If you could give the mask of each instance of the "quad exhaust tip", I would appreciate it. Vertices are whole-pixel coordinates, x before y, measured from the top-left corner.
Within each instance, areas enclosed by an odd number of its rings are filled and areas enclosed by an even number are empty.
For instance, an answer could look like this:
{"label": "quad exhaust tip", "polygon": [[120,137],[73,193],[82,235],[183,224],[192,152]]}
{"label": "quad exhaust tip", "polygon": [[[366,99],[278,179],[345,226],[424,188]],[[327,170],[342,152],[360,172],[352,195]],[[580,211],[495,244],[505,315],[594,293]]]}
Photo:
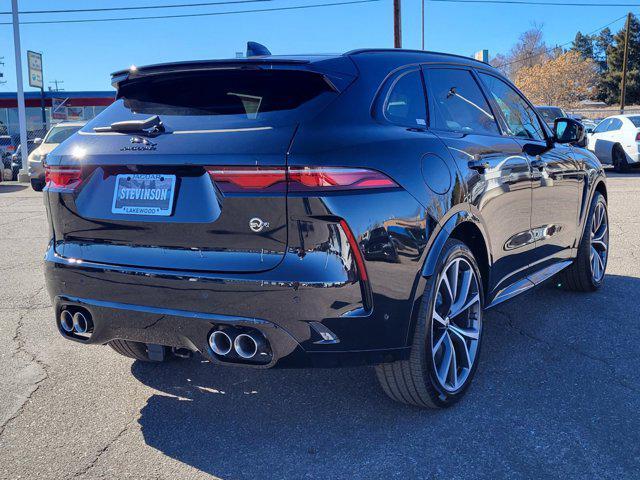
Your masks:
{"label": "quad exhaust tip", "polygon": [[60,313],[59,319],[60,323],[60,327],[66,334],[77,334],[82,335],[91,334],[93,330],[93,325],[90,313],[83,309],[73,312],[67,309],[63,309]]}
{"label": "quad exhaust tip", "polygon": [[222,330],[216,330],[210,335],[209,340],[209,344],[214,353],[218,355],[224,356],[230,353],[233,347],[233,341],[227,333]]}
{"label": "quad exhaust tip", "polygon": [[86,317],[82,312],[78,311],[73,316],[73,325],[74,329],[77,333],[84,334],[88,332],[89,328],[89,322]]}
{"label": "quad exhaust tip", "polygon": [[239,334],[235,339],[233,343],[236,352],[241,358],[246,359],[251,359],[257,354],[258,350],[258,344],[254,336],[247,334]]}
{"label": "quad exhaust tip", "polygon": [[232,327],[225,327],[224,329],[216,330],[209,335],[209,344],[213,352],[220,356],[227,357],[234,353],[238,357],[244,360],[250,360],[257,356],[265,353],[267,349],[266,339],[261,334],[249,331],[244,333],[239,333],[238,330]]}
{"label": "quad exhaust tip", "polygon": [[62,310],[60,317],[60,323],[61,327],[65,332],[69,333],[73,332],[74,328],[74,318],[72,314],[67,310]]}

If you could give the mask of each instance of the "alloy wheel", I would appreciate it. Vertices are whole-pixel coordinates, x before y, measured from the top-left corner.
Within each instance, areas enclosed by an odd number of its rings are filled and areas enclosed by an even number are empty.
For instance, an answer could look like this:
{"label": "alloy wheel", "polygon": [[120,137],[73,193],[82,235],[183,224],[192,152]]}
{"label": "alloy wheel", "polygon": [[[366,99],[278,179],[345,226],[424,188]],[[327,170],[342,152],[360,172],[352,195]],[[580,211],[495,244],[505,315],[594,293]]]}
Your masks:
{"label": "alloy wheel", "polygon": [[609,242],[608,222],[605,204],[601,203],[597,203],[593,215],[591,227],[590,254],[590,262],[593,279],[596,283],[601,281],[604,276],[607,263]]}
{"label": "alloy wheel", "polygon": [[446,390],[452,392],[458,390],[464,385],[472,370],[477,357],[482,324],[482,315],[480,291],[477,277],[474,269],[468,261],[459,257],[450,261],[444,269],[439,279],[437,294],[432,313],[431,332],[432,357],[438,382]]}

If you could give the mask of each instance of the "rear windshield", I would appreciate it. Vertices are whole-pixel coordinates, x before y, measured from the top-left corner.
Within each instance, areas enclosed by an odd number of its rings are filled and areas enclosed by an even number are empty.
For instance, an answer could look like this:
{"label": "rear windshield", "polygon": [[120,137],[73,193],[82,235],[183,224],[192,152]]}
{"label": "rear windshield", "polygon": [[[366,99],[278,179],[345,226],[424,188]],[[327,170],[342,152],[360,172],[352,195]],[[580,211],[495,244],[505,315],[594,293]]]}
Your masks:
{"label": "rear windshield", "polygon": [[57,126],[59,127],[54,127],[49,131],[44,140],[44,143],[49,144],[58,144],[64,141],[76,132],[82,127],[78,126]]}
{"label": "rear windshield", "polygon": [[547,123],[553,123],[556,118],[564,117],[563,111],[559,108],[545,107],[536,107],[537,110],[543,119]]}
{"label": "rear windshield", "polygon": [[0,146],[6,146],[11,144],[11,137],[0,137]]}
{"label": "rear windshield", "polygon": [[120,86],[118,100],[89,124],[86,130],[99,126],[107,126],[116,121],[147,118],[158,114],[166,127],[175,130],[184,129],[193,130],[263,126],[275,126],[297,123],[304,115],[317,111],[335,97],[336,93],[322,75],[302,70],[223,69],[218,71],[182,73],[143,78],[131,81]]}
{"label": "rear windshield", "polygon": [[640,116],[630,116],[629,119],[636,127],[640,127]]}

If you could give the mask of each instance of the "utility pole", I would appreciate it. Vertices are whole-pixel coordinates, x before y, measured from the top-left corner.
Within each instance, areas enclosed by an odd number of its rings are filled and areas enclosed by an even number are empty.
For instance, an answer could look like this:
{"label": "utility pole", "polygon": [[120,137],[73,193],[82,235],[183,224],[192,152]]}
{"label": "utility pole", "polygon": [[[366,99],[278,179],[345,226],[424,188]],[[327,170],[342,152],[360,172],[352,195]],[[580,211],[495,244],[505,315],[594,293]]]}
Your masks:
{"label": "utility pole", "polygon": [[26,121],[26,113],[22,72],[21,46],[20,41],[19,21],[18,12],[18,0],[12,0],[12,17],[14,40],[14,44],[16,71],[17,93],[17,100],[19,124],[20,138],[21,145],[22,169],[19,175],[19,181],[29,181],[28,170],[28,157]]}
{"label": "utility pole", "polygon": [[394,0],[393,3],[394,27],[394,48],[402,48],[402,43],[401,20],[401,0]]}
{"label": "utility pole", "polygon": [[55,79],[53,80],[48,83],[56,85],[55,86],[55,87],[53,90],[50,86],[49,88],[51,92],[52,91],[58,92],[62,89],[59,88],[59,85],[64,83],[64,81],[63,81]]}
{"label": "utility pole", "polygon": [[629,12],[627,18],[625,33],[625,43],[623,61],[623,68],[621,86],[620,113],[620,114],[624,114],[625,107],[626,87],[627,80],[628,62],[629,46],[630,26],[633,13]]}
{"label": "utility pole", "polygon": [[421,36],[422,44],[422,50],[425,50],[425,0],[421,0],[422,14],[422,38]]}

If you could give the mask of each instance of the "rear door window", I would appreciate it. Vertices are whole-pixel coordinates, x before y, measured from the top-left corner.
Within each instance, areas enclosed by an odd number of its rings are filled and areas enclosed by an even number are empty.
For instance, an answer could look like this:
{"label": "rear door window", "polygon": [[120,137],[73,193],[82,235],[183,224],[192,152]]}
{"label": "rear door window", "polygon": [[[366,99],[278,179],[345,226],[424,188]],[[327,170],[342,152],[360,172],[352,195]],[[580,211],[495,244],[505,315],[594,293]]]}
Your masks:
{"label": "rear door window", "polygon": [[507,133],[512,136],[533,140],[543,140],[545,138],[541,124],[533,108],[528,105],[528,104],[518,92],[502,80],[495,76],[480,72],[479,75],[499,108],[504,118],[508,131]]}
{"label": "rear door window", "polygon": [[490,107],[479,86],[469,70],[458,69],[428,69],[428,84],[427,89],[429,101],[431,124],[431,128],[469,134],[492,135],[500,135],[499,129]]}
{"label": "rear door window", "polygon": [[612,119],[606,119],[602,121],[595,128],[593,133],[602,133],[607,131]]}
{"label": "rear door window", "polygon": [[640,129],[640,116],[631,116],[627,118],[632,122],[635,127],[639,127]]}
{"label": "rear door window", "polygon": [[425,127],[427,114],[423,83],[421,74],[419,70],[414,70],[403,74],[395,80],[386,99],[384,107],[384,115],[387,120],[395,124],[410,127]]}
{"label": "rear door window", "polygon": [[615,119],[612,119],[610,124],[608,127],[607,131],[616,131],[621,129],[623,125],[622,121],[617,118],[613,118]]}

